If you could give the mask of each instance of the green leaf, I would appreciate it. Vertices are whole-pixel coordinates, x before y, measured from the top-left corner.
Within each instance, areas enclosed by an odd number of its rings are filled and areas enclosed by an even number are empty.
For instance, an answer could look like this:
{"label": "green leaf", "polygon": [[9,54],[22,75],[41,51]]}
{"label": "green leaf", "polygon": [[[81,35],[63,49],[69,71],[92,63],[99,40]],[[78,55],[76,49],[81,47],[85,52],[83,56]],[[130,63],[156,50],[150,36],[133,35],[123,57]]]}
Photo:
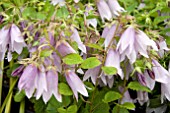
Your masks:
{"label": "green leaf", "polygon": [[134,90],[139,91],[143,91],[150,92],[152,91],[148,88],[144,86],[137,82],[131,82],[128,84],[128,88]]}
{"label": "green leaf", "polygon": [[117,69],[115,67],[111,67],[105,66],[103,67],[102,68],[102,69],[106,75],[112,75],[117,74]]}
{"label": "green leaf", "polygon": [[67,96],[72,95],[73,95],[72,91],[71,90],[67,84],[63,83],[59,83],[58,87],[59,89],[59,93]]}
{"label": "green leaf", "polygon": [[39,12],[37,13],[36,14],[36,18],[41,20],[45,20],[47,16],[44,14]]}
{"label": "green leaf", "polygon": [[22,13],[23,17],[28,18],[26,17],[32,18],[36,18],[36,13],[37,13],[35,9],[32,7],[26,7]]}
{"label": "green leaf", "polygon": [[107,91],[108,93],[108,89],[103,88],[102,91],[96,91],[95,94],[96,92],[94,99],[92,107],[94,109],[93,112],[94,113],[111,113],[109,111],[110,107],[109,107],[108,103],[105,103],[102,101],[106,93]]}
{"label": "green leaf", "polygon": [[82,68],[85,69],[90,69],[98,66],[102,63],[95,57],[89,57],[91,58],[87,58],[86,61],[85,59],[81,65]]}
{"label": "green leaf", "polygon": [[58,9],[56,14],[57,18],[64,18],[64,19],[68,17],[69,13],[66,7],[65,6],[61,7],[60,9]]}
{"label": "green leaf", "polygon": [[72,105],[67,108],[67,113],[77,113],[77,105]]}
{"label": "green leaf", "polygon": [[16,102],[20,102],[25,98],[25,94],[23,90],[18,92],[17,92],[14,97],[14,101]]}
{"label": "green leaf", "polygon": [[86,46],[100,50],[104,50],[103,49],[100,45],[96,44],[88,43]]}
{"label": "green leaf", "polygon": [[64,63],[70,65],[79,64],[83,62],[83,60],[80,55],[73,53],[71,54],[66,55],[63,59],[62,59]]}
{"label": "green leaf", "polygon": [[47,57],[51,55],[53,51],[54,50],[50,50],[46,49],[44,51],[43,49],[40,53],[40,57]]}
{"label": "green leaf", "polygon": [[113,91],[110,91],[106,93],[103,101],[107,103],[110,102],[114,101],[121,98],[123,96],[117,92]]}
{"label": "green leaf", "polygon": [[44,113],[44,112],[46,108],[46,106],[42,99],[38,99],[40,100],[36,100],[34,104],[34,107],[35,113]]}
{"label": "green leaf", "polygon": [[66,109],[62,108],[58,108],[57,111],[60,113],[67,113]]}
{"label": "green leaf", "polygon": [[125,102],[125,103],[120,106],[122,107],[130,110],[134,110],[135,109],[135,105],[134,104],[129,102]]}
{"label": "green leaf", "polygon": [[170,16],[159,16],[155,18],[154,21],[154,25],[158,25],[157,24],[164,21],[165,20],[170,18]]}
{"label": "green leaf", "polygon": [[116,105],[113,109],[112,112],[113,113],[117,113],[119,109],[119,113],[128,113],[130,112],[126,109]]}

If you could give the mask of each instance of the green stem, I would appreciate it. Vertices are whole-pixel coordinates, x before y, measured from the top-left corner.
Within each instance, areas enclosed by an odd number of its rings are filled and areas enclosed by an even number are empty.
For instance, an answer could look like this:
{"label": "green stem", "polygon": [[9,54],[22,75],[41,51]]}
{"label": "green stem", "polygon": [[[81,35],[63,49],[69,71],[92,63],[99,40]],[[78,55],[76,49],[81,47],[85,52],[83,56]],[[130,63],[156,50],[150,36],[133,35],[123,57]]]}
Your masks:
{"label": "green stem", "polygon": [[21,101],[20,106],[19,113],[25,113],[25,99]]}
{"label": "green stem", "polygon": [[0,105],[1,107],[1,102],[2,100],[1,101],[2,97],[2,92],[3,80],[3,73],[4,61],[1,61],[0,64]]}
{"label": "green stem", "polygon": [[12,83],[8,93],[0,109],[0,113],[2,113],[4,108],[8,101],[8,99],[9,99],[12,92],[14,88],[16,83],[17,83],[18,79],[19,78],[14,78],[14,79],[13,83]]}
{"label": "green stem", "polygon": [[[10,113],[11,107],[12,98],[13,94],[13,92],[12,90],[9,96],[7,104],[6,103],[5,113]],[[9,83],[11,89],[11,87],[12,83],[13,85],[14,79],[15,78],[10,77],[10,85]],[[10,65],[10,68],[12,68],[13,64],[13,60],[12,60],[9,65]]]}

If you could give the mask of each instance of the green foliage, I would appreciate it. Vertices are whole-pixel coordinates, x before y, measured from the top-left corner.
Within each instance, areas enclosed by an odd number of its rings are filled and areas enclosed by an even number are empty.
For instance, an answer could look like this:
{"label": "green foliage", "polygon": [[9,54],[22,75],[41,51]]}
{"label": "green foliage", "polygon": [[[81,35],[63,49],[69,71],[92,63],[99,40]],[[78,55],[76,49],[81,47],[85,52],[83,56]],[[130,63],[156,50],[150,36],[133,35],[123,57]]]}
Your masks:
{"label": "green foliage", "polygon": [[107,91],[107,89],[103,89],[102,91],[96,92],[93,103],[92,108],[93,113],[109,113],[109,111],[110,107],[109,107],[108,103],[103,102],[102,100],[104,97]]}
{"label": "green foliage", "polygon": [[45,113],[46,106],[42,99],[40,99],[35,101],[34,102],[34,107],[35,113]]}
{"label": "green foliage", "polygon": [[81,67],[84,69],[90,69],[98,66],[102,63],[95,57],[91,57],[89,58],[88,58],[82,62]]}
{"label": "green foliage", "polygon": [[117,92],[113,91],[110,91],[106,93],[104,98],[103,101],[107,103],[110,102],[111,102],[119,99],[123,96]]}
{"label": "green foliage", "polygon": [[117,69],[114,67],[103,66],[102,69],[106,75],[112,75],[117,74]]}
{"label": "green foliage", "polygon": [[129,102],[125,102],[124,104],[120,105],[122,107],[130,110],[134,110],[135,109],[135,105],[134,104]]}
{"label": "green foliage", "polygon": [[151,92],[149,89],[149,88],[146,87],[137,82],[130,82],[127,87],[130,89],[138,91],[142,91]]}
{"label": "green foliage", "polygon": [[21,102],[25,97],[25,93],[22,89],[22,91],[17,92],[14,97],[14,101],[17,102]]}
{"label": "green foliage", "polygon": [[112,113],[118,113],[119,110],[119,113],[129,113],[129,111],[128,110],[117,105],[113,108]]}
{"label": "green foliage", "polygon": [[59,89],[59,93],[63,95],[70,96],[68,95],[73,95],[73,94],[71,90],[67,84],[63,83],[59,83],[58,87]]}
{"label": "green foliage", "polygon": [[72,53],[72,54],[67,55],[62,59],[65,64],[71,65],[75,64],[79,64],[83,62],[83,60],[79,54]]}
{"label": "green foliage", "polygon": [[53,51],[54,50],[51,50],[45,49],[40,52],[40,57],[47,57],[51,55]]}

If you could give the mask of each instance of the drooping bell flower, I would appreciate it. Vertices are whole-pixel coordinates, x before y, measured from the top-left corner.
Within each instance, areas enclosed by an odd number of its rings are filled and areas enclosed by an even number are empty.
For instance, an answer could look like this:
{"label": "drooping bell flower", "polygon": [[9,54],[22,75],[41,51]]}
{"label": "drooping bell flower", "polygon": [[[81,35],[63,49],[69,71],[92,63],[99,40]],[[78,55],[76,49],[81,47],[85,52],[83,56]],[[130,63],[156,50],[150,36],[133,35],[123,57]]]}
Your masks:
{"label": "drooping bell flower", "polygon": [[95,86],[97,78],[99,75],[101,67],[101,65],[94,68],[90,69],[88,69],[85,73],[83,79],[83,81],[85,81],[91,77],[92,82]]}
{"label": "drooping bell flower", "polygon": [[[123,104],[127,102],[133,103],[134,101],[130,96],[128,89],[124,94],[122,99],[121,104]],[[122,93],[124,90],[124,88],[123,87],[119,87],[119,91]]]}
{"label": "drooping bell flower", "polygon": [[36,78],[38,74],[38,69],[34,64],[30,64],[27,66],[26,67],[23,72],[20,78],[19,79],[18,85],[19,91],[24,90],[25,90],[26,96],[29,98],[31,98],[34,92],[36,87],[35,82]]}
{"label": "drooping bell flower", "polygon": [[[114,39],[113,35],[114,37],[116,29],[116,24],[114,24],[110,26],[106,26],[103,31],[102,33],[102,37],[105,38],[104,45],[105,45],[105,49],[108,47],[112,39],[113,37]],[[113,43],[113,42],[112,41],[112,43]]]}
{"label": "drooping bell flower", "polygon": [[21,53],[23,49],[23,47],[27,46],[26,45],[24,41],[24,39],[21,32],[18,27],[14,24],[13,24],[9,27],[6,26],[4,27],[0,30],[1,37],[0,38],[0,51],[1,55],[0,56],[0,60],[3,60],[5,55],[6,50],[8,49],[8,61],[11,61],[12,57],[11,51],[12,52],[17,52],[18,54],[22,54]]}
{"label": "drooping bell flower", "polygon": [[120,52],[121,56],[121,60],[122,62],[125,58],[126,55],[128,59],[129,59],[132,64],[136,61],[137,55],[139,53],[144,56],[144,57],[149,58],[148,54],[147,53],[147,49],[148,51],[147,47],[150,46],[156,51],[158,51],[158,49],[155,42],[153,40],[149,39],[149,38],[145,33],[140,30],[136,30],[133,26],[129,26],[122,35],[117,45],[117,50]]}
{"label": "drooping bell flower", "polygon": [[168,83],[169,81],[168,82],[169,79],[168,78],[170,77],[170,73],[157,62],[159,61],[155,61],[157,60],[152,59],[152,65],[153,65],[152,69],[154,73],[155,77],[155,81],[162,83]]}
{"label": "drooping bell flower", "polygon": [[120,16],[118,15],[122,12],[125,12],[124,8],[122,8],[119,4],[117,0],[109,0],[107,1],[109,6],[109,7],[111,10],[113,15],[118,16]]}
{"label": "drooping bell flower", "polygon": [[137,99],[139,103],[141,106],[145,103],[149,101],[148,93],[143,91],[137,91]]}
{"label": "drooping bell flower", "polygon": [[140,83],[144,86],[146,86],[145,76],[141,73],[137,73],[137,75],[139,83]]}
{"label": "drooping bell flower", "polygon": [[[163,102],[166,96],[166,100],[167,98],[169,102],[170,100],[170,76],[168,76],[167,80],[168,78],[167,82],[168,81],[167,83],[162,83],[161,86],[161,101],[163,104]],[[169,64],[168,69],[170,75],[170,61]]]}
{"label": "drooping bell flower", "polygon": [[105,66],[111,67],[115,67],[117,69],[117,73],[121,78],[122,80],[124,76],[124,75],[121,68],[120,67],[120,56],[118,52],[118,51],[112,49],[108,49],[110,50],[108,51],[105,63]]}
{"label": "drooping bell flower", "polygon": [[88,93],[85,87],[85,86],[78,76],[75,74],[76,73],[71,70],[67,70],[65,73],[65,77],[67,82],[72,90],[77,101],[78,101],[78,92],[87,97],[88,95]]}
{"label": "drooping bell flower", "polygon": [[72,53],[76,53],[76,51],[69,45],[70,44],[63,40],[60,41],[59,40],[56,44],[56,48],[61,55],[63,57],[67,55]]}
{"label": "drooping bell flower", "polygon": [[154,73],[150,70],[145,70],[144,74],[146,86],[151,90],[153,90],[155,85],[155,81],[156,83],[155,79],[155,75],[153,75]]}
{"label": "drooping bell flower", "polygon": [[43,99],[45,103],[47,103],[51,97],[53,94],[54,96],[60,103],[62,101],[62,97],[60,93],[59,95],[58,86],[58,73],[53,70],[49,70],[46,75],[47,83],[47,91],[44,91],[43,94]]}
{"label": "drooping bell flower", "polygon": [[78,48],[84,53],[86,53],[86,47],[81,40],[78,32],[77,29],[73,28],[72,27],[72,31],[73,33],[70,38],[75,41],[78,45]]}
{"label": "drooping bell flower", "polygon": [[37,100],[42,96],[43,92],[46,92],[47,90],[47,83],[46,76],[45,67],[42,65],[40,65],[37,76],[36,77],[35,83],[36,91],[35,95],[33,96],[35,96]]}
{"label": "drooping bell flower", "polygon": [[158,50],[159,48],[158,53],[158,55],[162,58],[164,55],[165,51],[169,51],[170,49],[168,48],[165,40],[162,40],[158,42],[157,43],[159,47]]}
{"label": "drooping bell flower", "polygon": [[98,0],[97,2],[97,6],[100,16],[102,20],[102,22],[105,22],[105,19],[110,20],[111,20],[112,16],[112,14],[108,5],[105,0]]}
{"label": "drooping bell flower", "polygon": [[[92,25],[95,29],[97,26],[97,20],[94,18],[90,19],[87,19],[86,22],[87,26]],[[89,6],[86,6],[85,12],[86,10],[85,14],[86,18],[89,14],[89,12],[93,10],[93,7],[88,5]]]}
{"label": "drooping bell flower", "polygon": [[23,65],[21,65],[13,71],[11,75],[14,76],[20,76],[22,73],[25,66]]}

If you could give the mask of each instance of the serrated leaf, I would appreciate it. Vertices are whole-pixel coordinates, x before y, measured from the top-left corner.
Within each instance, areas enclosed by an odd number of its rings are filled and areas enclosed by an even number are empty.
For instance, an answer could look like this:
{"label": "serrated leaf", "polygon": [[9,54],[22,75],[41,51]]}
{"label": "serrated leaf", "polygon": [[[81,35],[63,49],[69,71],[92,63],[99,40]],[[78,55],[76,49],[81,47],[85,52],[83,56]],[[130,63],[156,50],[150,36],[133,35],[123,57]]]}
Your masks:
{"label": "serrated leaf", "polygon": [[86,69],[90,69],[98,66],[102,63],[95,57],[89,57],[91,58],[87,58],[86,61],[85,59],[81,65],[81,68]]}
{"label": "serrated leaf", "polygon": [[72,105],[67,108],[67,113],[77,113],[77,105]]}
{"label": "serrated leaf", "polygon": [[17,92],[14,97],[14,101],[16,102],[20,102],[25,98],[25,94],[23,90],[18,92]]}
{"label": "serrated leaf", "polygon": [[35,113],[44,113],[46,106],[42,99],[38,99],[40,100],[36,100],[34,104],[34,107]]}
{"label": "serrated leaf", "polygon": [[130,112],[126,109],[116,105],[113,109],[112,112],[113,113],[117,113],[119,109],[119,113],[128,113]]}
{"label": "serrated leaf", "polygon": [[67,84],[63,83],[59,83],[58,87],[59,89],[59,93],[67,96],[72,95],[73,95],[72,91]]}
{"label": "serrated leaf", "polygon": [[57,111],[60,113],[67,113],[66,109],[62,108],[58,108]]}
{"label": "serrated leaf", "polygon": [[103,49],[100,45],[96,44],[88,43],[86,46],[100,50],[104,50]]}
{"label": "serrated leaf", "polygon": [[154,25],[158,25],[157,24],[164,21],[165,20],[170,18],[170,16],[158,16],[160,17],[156,17],[154,20]]}
{"label": "serrated leaf", "polygon": [[148,90],[150,89],[146,87],[137,82],[130,82],[127,87],[130,89],[138,91],[142,91],[151,92],[151,90]]}
{"label": "serrated leaf", "polygon": [[62,59],[64,63],[70,65],[79,64],[83,62],[83,60],[80,55],[73,53],[71,54],[66,55],[63,59]]}
{"label": "serrated leaf", "polygon": [[103,66],[102,69],[106,75],[112,75],[117,74],[117,69],[114,67]]}
{"label": "serrated leaf", "polygon": [[50,50],[46,49],[44,51],[43,49],[40,53],[40,57],[47,57],[51,55],[53,51],[54,50]]}
{"label": "serrated leaf", "polygon": [[58,9],[56,14],[57,18],[64,18],[64,19],[68,17],[69,13],[66,7],[64,6],[63,6],[59,9]]}
{"label": "serrated leaf", "polygon": [[130,110],[134,110],[135,109],[135,105],[134,104],[129,102],[125,102],[125,103],[120,106],[122,107]]}
{"label": "serrated leaf", "polygon": [[111,102],[119,99],[123,96],[117,92],[113,91],[110,91],[106,93],[103,101],[107,103],[110,102]]}

